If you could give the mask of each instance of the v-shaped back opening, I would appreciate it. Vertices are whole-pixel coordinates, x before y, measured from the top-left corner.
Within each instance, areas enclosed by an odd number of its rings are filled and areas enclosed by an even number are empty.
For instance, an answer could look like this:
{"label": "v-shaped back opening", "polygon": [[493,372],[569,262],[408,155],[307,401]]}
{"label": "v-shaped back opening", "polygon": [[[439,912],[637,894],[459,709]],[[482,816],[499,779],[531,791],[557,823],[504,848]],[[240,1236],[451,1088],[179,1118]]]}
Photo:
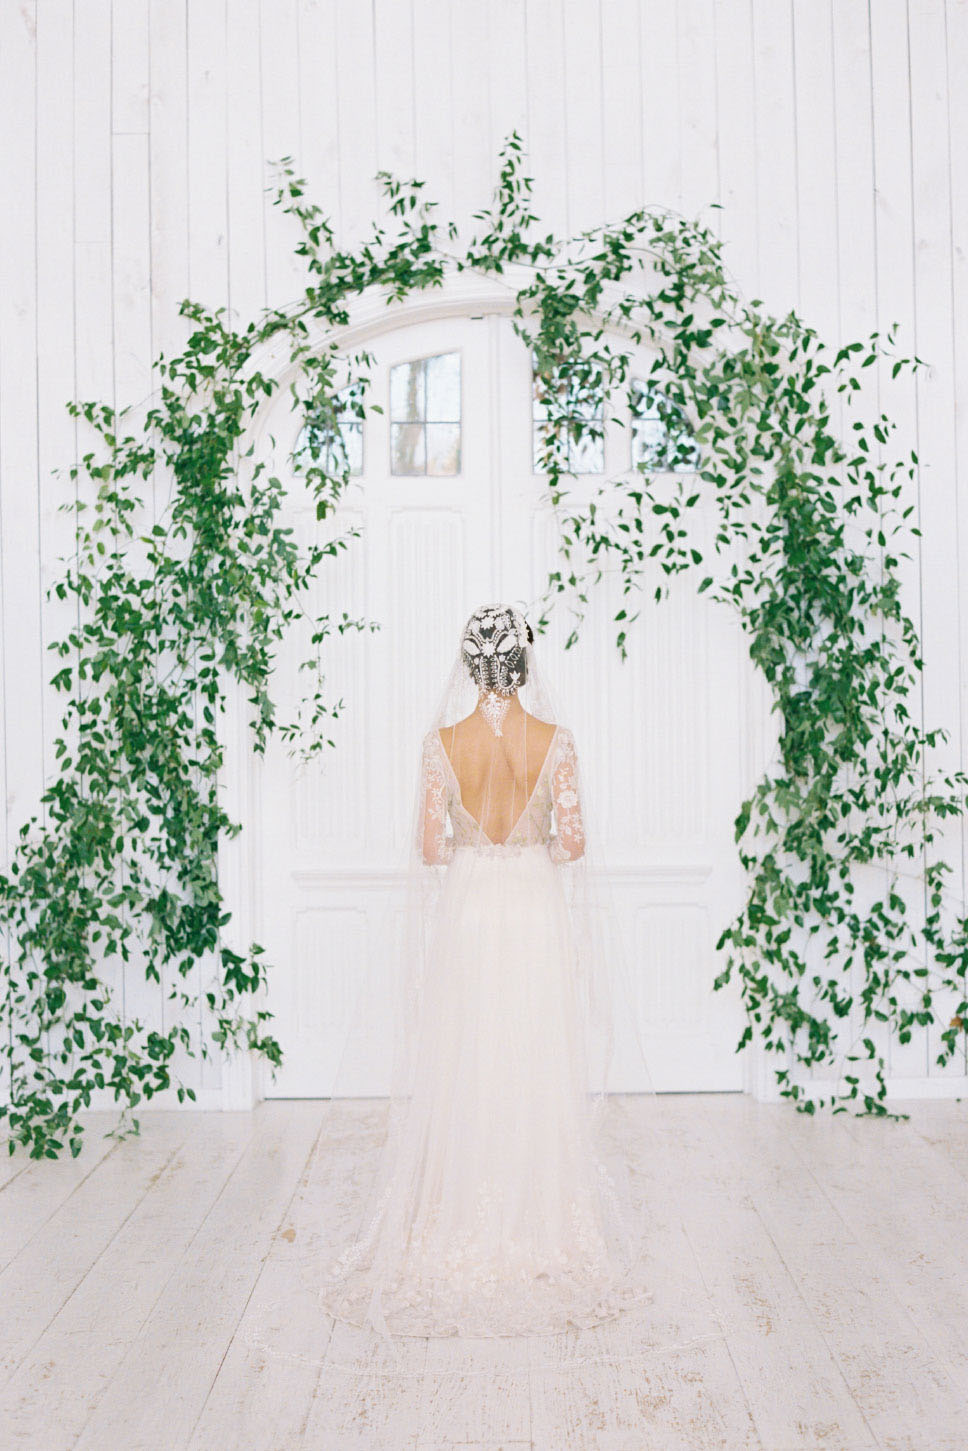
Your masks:
{"label": "v-shaped back opening", "polygon": [[504,838],[499,842],[494,841],[487,832],[481,821],[470,812],[463,802],[460,782],[439,729],[437,732],[438,739],[448,768],[455,786],[458,804],[465,814],[477,827],[490,845],[499,846],[506,844],[510,839],[528,811],[542,780],[557,739],[559,727],[555,726],[533,786],[522,809]]}

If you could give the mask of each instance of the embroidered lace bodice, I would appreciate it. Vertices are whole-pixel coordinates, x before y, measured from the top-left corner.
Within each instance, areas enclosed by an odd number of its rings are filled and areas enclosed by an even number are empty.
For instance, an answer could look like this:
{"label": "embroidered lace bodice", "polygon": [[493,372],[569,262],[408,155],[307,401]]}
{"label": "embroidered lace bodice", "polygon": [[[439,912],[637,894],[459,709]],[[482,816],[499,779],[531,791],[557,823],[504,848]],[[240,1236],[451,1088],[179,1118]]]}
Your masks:
{"label": "embroidered lace bodice", "polygon": [[583,855],[584,835],[573,732],[559,725],[555,731],[533,791],[504,842],[492,842],[474,816],[462,804],[460,786],[439,732],[433,729],[424,738],[422,752],[423,807],[420,830],[423,859],[432,864],[449,863],[455,850],[463,846],[487,853],[505,853],[543,844],[554,862],[565,862]]}

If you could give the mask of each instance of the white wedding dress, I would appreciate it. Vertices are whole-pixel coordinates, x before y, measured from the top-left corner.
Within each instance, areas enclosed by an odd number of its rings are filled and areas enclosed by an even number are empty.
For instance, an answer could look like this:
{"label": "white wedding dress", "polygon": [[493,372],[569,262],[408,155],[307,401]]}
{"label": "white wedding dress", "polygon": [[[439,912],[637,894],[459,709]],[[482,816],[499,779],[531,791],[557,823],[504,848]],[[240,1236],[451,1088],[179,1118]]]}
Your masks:
{"label": "white wedding dress", "polygon": [[578,948],[564,877],[583,856],[584,831],[574,734],[560,724],[554,730],[527,801],[504,840],[493,841],[462,801],[461,785],[440,732],[433,728],[422,740],[420,834],[424,861],[437,870],[439,889],[419,981],[410,996],[410,1073],[388,1141],[378,1186],[356,1239],[330,1263],[319,1293],[320,1303],[334,1318],[391,1335],[531,1335],[594,1325],[651,1296],[629,1254],[634,1235],[619,1162],[610,1166],[594,1130],[586,1036],[590,993],[597,991]]}

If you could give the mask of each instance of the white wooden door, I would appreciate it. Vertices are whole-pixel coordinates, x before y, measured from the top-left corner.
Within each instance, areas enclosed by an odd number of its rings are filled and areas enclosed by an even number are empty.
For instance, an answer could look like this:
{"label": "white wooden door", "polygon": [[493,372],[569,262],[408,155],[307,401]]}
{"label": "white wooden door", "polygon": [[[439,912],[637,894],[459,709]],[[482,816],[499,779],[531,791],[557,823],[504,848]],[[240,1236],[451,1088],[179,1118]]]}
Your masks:
{"label": "white wooden door", "polygon": [[[322,572],[319,607],[380,620],[379,633],[338,639],[329,651],[329,697],[346,703],[331,732],[337,748],[299,771],[277,742],[257,765],[261,801],[258,935],[273,965],[268,1006],[286,1058],[269,1096],[313,1096],[330,1091],[333,1058],[365,961],[389,962],[401,918],[397,866],[410,819],[421,731],[454,655],[462,619],[479,603],[499,599],[526,602],[537,597],[555,555],[553,521],[532,463],[531,359],[507,317],[495,314],[402,325],[366,344],[374,358],[371,399],[385,411],[367,413],[359,479],[340,507],[341,520],[359,523],[363,536]],[[699,596],[691,579],[635,624],[624,664],[613,646],[614,583],[598,586],[580,645],[566,652],[560,646],[571,625],[563,616],[537,645],[576,732],[590,805],[610,859],[613,922],[632,963],[639,1021],[654,1084],[659,1090],[740,1089],[742,1064],[733,1051],[743,1022],[734,990],[713,993],[716,936],[741,899],[742,883],[732,848],[732,822],[744,783],[744,717],[749,668],[736,627]],[[454,422],[459,425],[459,459],[454,473],[394,472],[393,465],[419,469],[434,419],[403,426],[392,417],[391,378],[409,380],[408,411],[441,414],[455,403],[429,402],[434,368],[441,377],[454,366],[433,361],[459,354],[459,416],[435,432],[452,451]],[[371,1056],[340,1076],[340,1091],[379,1094],[387,1089],[389,986],[372,1005]],[[630,433],[617,415],[609,424],[603,452],[573,484],[576,499],[630,464]],[[625,1056],[620,1023],[619,1054],[611,1087],[642,1088]],[[294,489],[292,519],[303,540],[320,525]],[[296,649],[288,650],[277,689],[283,708],[296,683]],[[295,424],[280,414],[269,426],[288,447]],[[437,467],[455,465],[445,448],[436,450]]]}

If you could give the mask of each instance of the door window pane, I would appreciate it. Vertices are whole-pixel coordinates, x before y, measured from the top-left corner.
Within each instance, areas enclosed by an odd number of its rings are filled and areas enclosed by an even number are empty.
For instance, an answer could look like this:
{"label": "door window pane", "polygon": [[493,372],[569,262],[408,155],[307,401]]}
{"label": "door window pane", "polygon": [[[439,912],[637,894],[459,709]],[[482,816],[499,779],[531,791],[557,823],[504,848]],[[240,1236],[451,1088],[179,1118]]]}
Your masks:
{"label": "door window pane", "polygon": [[425,462],[424,431],[422,424],[402,423],[391,423],[391,473],[404,475],[421,474],[426,472]]}
{"label": "door window pane", "polygon": [[631,457],[632,466],[658,471],[692,471],[699,467],[700,457],[698,448],[690,433],[687,421],[679,407],[673,403],[654,385],[642,379],[634,378],[632,382]]}
{"label": "door window pane", "polygon": [[[604,472],[603,399],[567,398],[568,381],[565,377],[557,385],[540,376],[537,370],[537,359],[532,355],[532,467],[534,472],[545,472],[542,458],[551,445],[568,473],[575,474],[595,474]],[[558,386],[558,402],[551,394],[551,388]],[[560,407],[562,398],[566,407]],[[580,429],[579,437],[574,432]]]}
{"label": "door window pane", "polygon": [[460,473],[461,421],[461,356],[458,351],[403,362],[390,368],[390,468],[393,475],[417,475],[452,476]]}
{"label": "door window pane", "polygon": [[426,425],[426,472],[431,475],[443,476],[457,474],[460,470],[460,430],[458,424],[433,422]]}
{"label": "door window pane", "polygon": [[299,468],[320,467],[330,474],[341,472],[347,467],[351,475],[360,475],[363,470],[363,421],[351,405],[349,388],[335,394],[328,409],[325,404],[320,406],[307,421],[298,436],[292,453]]}
{"label": "door window pane", "polygon": [[460,354],[455,352],[436,356],[426,359],[426,418],[428,422],[441,422],[458,425],[461,416],[460,405]]}
{"label": "door window pane", "polygon": [[418,421],[425,419],[425,360],[405,362],[390,369],[390,420],[401,422]]}

